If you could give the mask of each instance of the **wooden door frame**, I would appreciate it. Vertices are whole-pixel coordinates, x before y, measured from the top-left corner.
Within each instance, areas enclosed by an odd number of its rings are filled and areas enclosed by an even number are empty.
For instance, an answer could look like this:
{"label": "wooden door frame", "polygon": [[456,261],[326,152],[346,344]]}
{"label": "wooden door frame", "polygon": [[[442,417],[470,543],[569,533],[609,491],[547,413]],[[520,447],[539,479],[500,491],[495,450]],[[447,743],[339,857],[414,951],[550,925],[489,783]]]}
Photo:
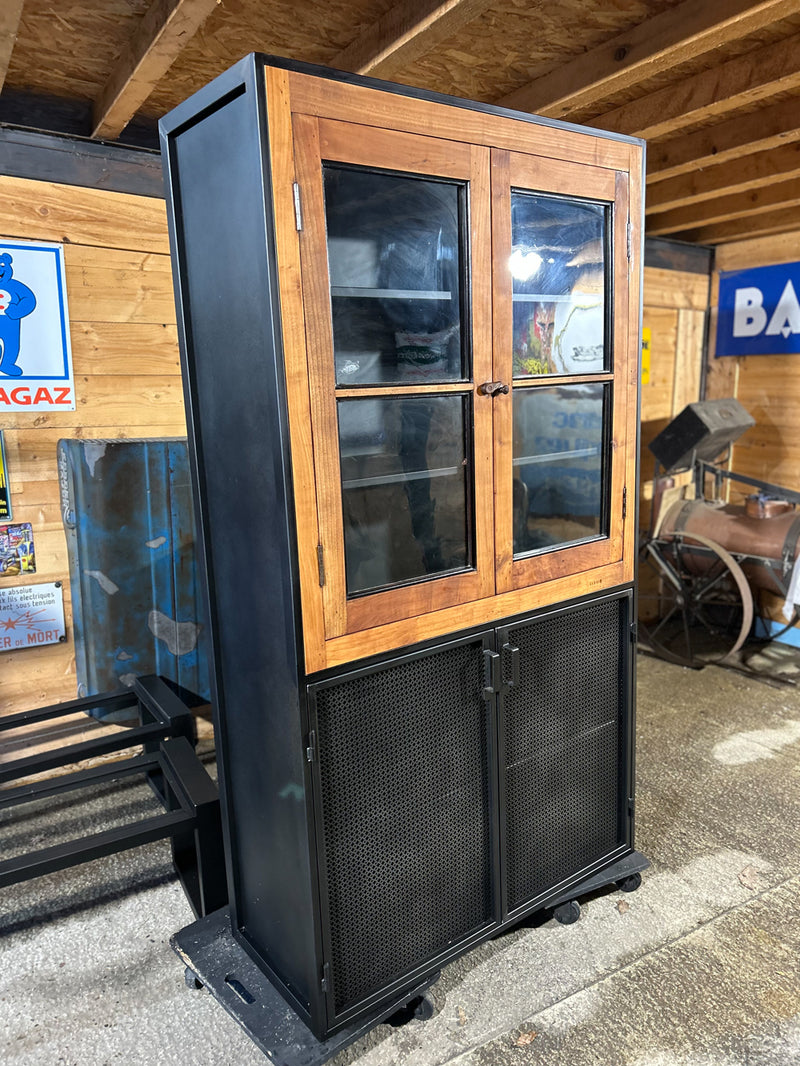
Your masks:
{"label": "wooden door frame", "polygon": [[[628,281],[627,236],[630,217],[626,173],[603,167],[567,162],[524,153],[497,150],[492,153],[494,353],[494,377],[509,384],[509,392],[495,396],[495,541],[497,553],[497,590],[498,594],[585,572],[621,561],[623,552],[623,497],[629,401],[626,370],[628,357]],[[608,372],[580,375],[547,375],[514,381],[512,363],[512,283],[508,263],[511,250],[511,190],[518,187],[549,195],[595,201],[611,206],[611,261],[605,265],[611,280],[611,364]],[[605,461],[608,466],[608,535],[551,550],[544,550],[515,558],[513,554],[513,485],[511,475],[513,455],[513,398],[515,389],[551,388],[579,383],[603,383],[611,392],[611,423]]]}
{"label": "wooden door frame", "polygon": [[[489,156],[488,148],[329,119],[294,114],[292,121],[296,178],[304,211],[299,238],[311,412],[320,562],[324,569],[322,592],[325,640],[330,640],[494,594],[492,430],[490,398],[478,393],[475,386],[491,377],[491,324]],[[468,245],[465,278],[470,294],[472,366],[468,380],[441,386],[400,385],[362,389],[338,387],[335,379],[323,183],[323,162],[332,162],[464,182],[468,198]],[[474,568],[356,597],[347,597],[337,409],[338,399],[368,396],[455,395],[469,396],[471,413],[466,429],[472,437]]]}

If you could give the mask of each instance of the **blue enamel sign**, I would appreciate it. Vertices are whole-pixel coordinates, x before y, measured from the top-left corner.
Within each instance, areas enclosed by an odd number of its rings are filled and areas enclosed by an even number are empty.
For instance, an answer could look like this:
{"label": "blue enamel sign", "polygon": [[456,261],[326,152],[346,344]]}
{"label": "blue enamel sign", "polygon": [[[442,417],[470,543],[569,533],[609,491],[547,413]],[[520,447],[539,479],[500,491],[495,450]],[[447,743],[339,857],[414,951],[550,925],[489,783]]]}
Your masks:
{"label": "blue enamel sign", "polygon": [[71,356],[63,245],[0,239],[0,420],[3,414],[49,411],[55,414],[76,408]]}
{"label": "blue enamel sign", "polygon": [[800,353],[800,263],[796,262],[741,271],[720,272],[719,303],[716,349],[716,356],[766,355]]}

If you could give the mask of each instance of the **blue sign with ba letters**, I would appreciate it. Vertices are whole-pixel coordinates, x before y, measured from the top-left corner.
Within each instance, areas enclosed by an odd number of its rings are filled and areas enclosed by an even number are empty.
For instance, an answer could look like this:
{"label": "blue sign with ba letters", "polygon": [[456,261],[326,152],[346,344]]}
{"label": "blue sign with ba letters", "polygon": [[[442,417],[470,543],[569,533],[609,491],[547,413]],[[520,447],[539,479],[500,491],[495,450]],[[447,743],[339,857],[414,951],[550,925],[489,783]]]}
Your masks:
{"label": "blue sign with ba letters", "polygon": [[720,272],[716,356],[766,355],[800,353],[800,261],[742,271]]}

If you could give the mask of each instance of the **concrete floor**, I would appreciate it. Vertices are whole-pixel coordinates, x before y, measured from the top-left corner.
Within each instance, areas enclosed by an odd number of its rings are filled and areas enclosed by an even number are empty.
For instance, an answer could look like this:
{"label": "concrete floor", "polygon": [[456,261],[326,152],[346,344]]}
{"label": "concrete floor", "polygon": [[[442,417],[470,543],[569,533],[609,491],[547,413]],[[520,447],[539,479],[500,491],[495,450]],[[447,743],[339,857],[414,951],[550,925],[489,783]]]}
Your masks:
{"label": "concrete floor", "polygon": [[[652,861],[639,892],[599,894],[584,905],[580,922],[568,927],[540,919],[513,930],[447,967],[430,993],[435,1016],[396,1028],[383,1024],[332,1061],[334,1066],[440,1066],[523,1066],[792,1066],[800,1058],[800,688],[775,686],[713,666],[696,672],[639,656],[637,845]],[[152,845],[0,892],[0,1061],[6,1066],[150,1066],[155,1063],[189,1066],[263,1066],[267,1059],[209,995],[184,986],[182,965],[169,946],[169,936],[193,919],[171,869],[166,845]],[[0,829],[6,851],[47,832],[34,811]],[[145,791],[122,789],[113,798],[115,806],[133,811],[152,803]],[[800,674],[798,653],[789,651],[765,663],[770,673]],[[55,815],[60,826],[79,816],[67,803]]]}

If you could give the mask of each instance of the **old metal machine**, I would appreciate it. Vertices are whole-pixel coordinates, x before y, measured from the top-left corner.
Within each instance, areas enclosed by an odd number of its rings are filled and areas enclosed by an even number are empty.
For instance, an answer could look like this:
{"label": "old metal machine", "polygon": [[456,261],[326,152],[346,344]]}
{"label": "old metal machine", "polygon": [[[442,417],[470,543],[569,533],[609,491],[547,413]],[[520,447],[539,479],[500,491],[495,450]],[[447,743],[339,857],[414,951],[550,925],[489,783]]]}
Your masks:
{"label": "old metal machine", "polygon": [[[756,630],[755,600],[764,592],[786,600],[789,621],[781,633],[796,622],[794,571],[800,538],[800,493],[728,469],[731,446],[755,421],[734,398],[691,403],[648,445],[656,460],[651,523],[641,542],[639,612],[641,641],[662,658],[698,669],[710,662],[730,662]],[[676,474],[692,471],[692,484],[676,487]]]}

